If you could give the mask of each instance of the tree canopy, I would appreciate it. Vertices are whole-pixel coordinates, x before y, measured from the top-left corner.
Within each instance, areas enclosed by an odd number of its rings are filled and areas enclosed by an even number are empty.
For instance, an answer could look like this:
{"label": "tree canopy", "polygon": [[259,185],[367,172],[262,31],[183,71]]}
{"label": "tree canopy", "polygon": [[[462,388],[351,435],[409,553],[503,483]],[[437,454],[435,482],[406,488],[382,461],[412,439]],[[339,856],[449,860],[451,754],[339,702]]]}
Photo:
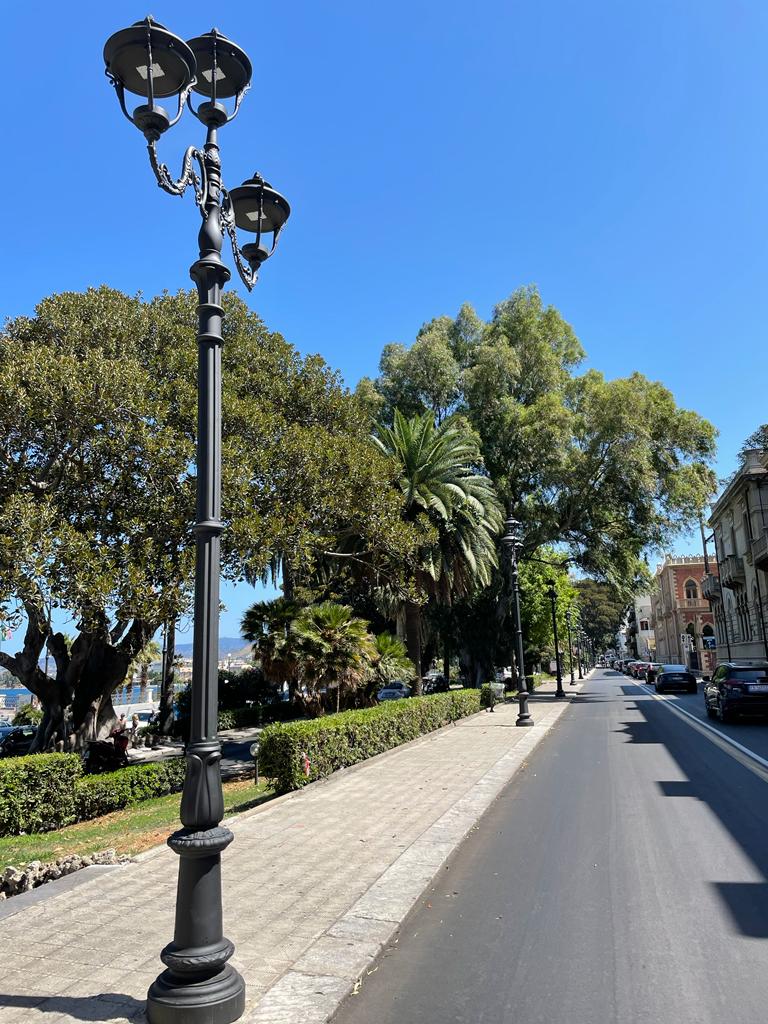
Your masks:
{"label": "tree canopy", "polygon": [[[146,301],[103,287],[45,298],[32,317],[9,321],[0,340],[0,618],[13,621],[23,609],[29,623],[21,652],[0,654],[0,662],[42,699],[46,709],[45,736],[49,738],[69,716],[82,741],[113,718],[109,695],[161,623],[174,620],[189,607],[194,553],[190,532],[194,511],[196,407],[196,294],[187,291]],[[223,574],[230,579],[256,578],[280,566],[296,580],[312,572],[318,560],[335,556],[338,535],[354,529],[372,569],[385,551],[388,567],[406,564],[413,547],[412,531],[401,517],[393,464],[370,444],[368,421],[360,405],[319,357],[303,358],[278,334],[272,332],[233,294],[225,296],[223,363]],[[47,610],[49,600],[69,611],[79,630],[70,648],[50,628]],[[56,679],[47,679],[37,665],[47,640],[56,664]]]}
{"label": "tree canopy", "polygon": [[637,373],[611,381],[595,370],[578,372],[585,353],[572,328],[553,306],[545,306],[536,288],[521,288],[496,307],[490,320],[483,323],[469,306],[463,306],[456,318],[441,317],[426,324],[410,348],[388,346],[383,352],[378,379],[361,381],[358,391],[367,408],[375,408],[374,393],[379,397],[378,415],[391,423],[396,408],[412,414],[430,412],[439,418],[461,414],[477,434],[481,458],[503,501],[510,502],[523,523],[527,553],[545,544],[561,544],[571,562],[588,574],[620,586],[643,576],[642,552],[647,546],[668,547],[674,537],[697,519],[713,489],[712,461],[716,432],[699,414],[679,408],[669,390]]}

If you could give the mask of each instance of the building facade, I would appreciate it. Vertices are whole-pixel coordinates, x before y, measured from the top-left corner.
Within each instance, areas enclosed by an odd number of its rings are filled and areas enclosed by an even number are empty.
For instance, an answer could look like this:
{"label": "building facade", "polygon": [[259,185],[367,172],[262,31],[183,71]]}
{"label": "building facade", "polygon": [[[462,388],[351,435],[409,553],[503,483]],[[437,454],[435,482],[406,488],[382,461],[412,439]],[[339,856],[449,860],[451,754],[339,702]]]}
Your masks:
{"label": "building facade", "polygon": [[634,601],[635,621],[635,642],[637,657],[643,660],[651,661],[655,660],[656,647],[655,634],[652,622],[652,609],[651,594],[637,596]]}
{"label": "building facade", "polygon": [[651,594],[651,626],[654,631],[656,649],[655,660],[661,663],[684,664],[705,674],[710,674],[716,662],[714,615],[703,592],[703,581],[708,569],[710,575],[716,578],[717,566],[707,562],[704,555],[668,557],[657,567],[654,588]]}
{"label": "building facade", "polygon": [[712,548],[709,560],[709,568],[717,567],[717,578],[713,575],[705,580],[704,591],[710,602],[714,614],[717,639],[717,655],[719,660],[768,658],[768,637],[766,633],[768,618],[768,472],[763,451],[748,451],[744,463],[734,475],[712,508],[709,524],[712,529]]}

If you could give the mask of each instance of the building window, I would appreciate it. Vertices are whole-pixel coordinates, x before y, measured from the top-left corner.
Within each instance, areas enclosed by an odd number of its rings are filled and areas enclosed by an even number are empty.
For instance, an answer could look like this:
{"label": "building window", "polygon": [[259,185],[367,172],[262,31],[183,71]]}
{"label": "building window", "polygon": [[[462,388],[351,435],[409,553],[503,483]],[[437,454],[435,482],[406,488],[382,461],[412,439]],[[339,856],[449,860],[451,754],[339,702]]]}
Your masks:
{"label": "building window", "polygon": [[698,591],[698,587],[695,581],[689,579],[684,586],[686,600],[697,600],[699,595]]}
{"label": "building window", "polygon": [[641,631],[649,631],[649,621],[646,619],[641,619],[639,626]]}

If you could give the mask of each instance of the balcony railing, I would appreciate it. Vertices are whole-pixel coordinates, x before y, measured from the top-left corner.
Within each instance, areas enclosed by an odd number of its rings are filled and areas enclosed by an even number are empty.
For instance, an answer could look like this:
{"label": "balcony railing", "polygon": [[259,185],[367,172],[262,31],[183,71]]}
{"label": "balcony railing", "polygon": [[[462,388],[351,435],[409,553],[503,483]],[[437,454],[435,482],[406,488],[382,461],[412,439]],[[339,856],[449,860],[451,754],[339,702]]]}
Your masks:
{"label": "balcony railing", "polygon": [[768,530],[765,530],[756,538],[752,540],[751,547],[754,565],[758,569],[768,570]]}
{"label": "balcony railing", "polygon": [[702,594],[705,600],[720,600],[722,596],[721,583],[717,576],[711,575],[706,575],[702,582]]}
{"label": "balcony railing", "polygon": [[744,565],[744,561],[742,557],[733,555],[726,555],[720,566],[720,577],[723,585],[731,589],[745,582],[746,576]]}

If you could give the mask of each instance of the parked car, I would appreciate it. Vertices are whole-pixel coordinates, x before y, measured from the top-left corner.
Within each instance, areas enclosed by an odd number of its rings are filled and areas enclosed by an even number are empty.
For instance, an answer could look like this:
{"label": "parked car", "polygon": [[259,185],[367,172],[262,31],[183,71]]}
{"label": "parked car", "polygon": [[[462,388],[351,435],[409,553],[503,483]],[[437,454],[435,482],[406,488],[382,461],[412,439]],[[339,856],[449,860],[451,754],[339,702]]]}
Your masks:
{"label": "parked car", "polygon": [[697,683],[696,676],[684,665],[677,665],[671,664],[661,666],[655,677],[654,683],[656,692],[661,693],[671,689],[683,689],[688,693],[697,693]]}
{"label": "parked car", "polygon": [[711,679],[704,682],[704,696],[706,712],[709,718],[719,718],[721,722],[735,721],[741,715],[768,715],[768,661],[736,662],[719,663]]}
{"label": "parked car", "polygon": [[4,726],[0,731],[0,757],[25,755],[29,751],[36,733],[36,726],[32,725]]}
{"label": "parked car", "polygon": [[649,684],[654,684],[657,675],[663,668],[663,664],[650,662],[645,665],[644,679]]}
{"label": "parked car", "polygon": [[390,682],[378,692],[377,697],[378,701],[396,700],[405,698],[411,696],[411,688],[403,682],[397,681]]}
{"label": "parked car", "polygon": [[449,684],[443,675],[425,677],[422,684],[422,690],[423,694],[430,694],[446,692],[449,690]]}

